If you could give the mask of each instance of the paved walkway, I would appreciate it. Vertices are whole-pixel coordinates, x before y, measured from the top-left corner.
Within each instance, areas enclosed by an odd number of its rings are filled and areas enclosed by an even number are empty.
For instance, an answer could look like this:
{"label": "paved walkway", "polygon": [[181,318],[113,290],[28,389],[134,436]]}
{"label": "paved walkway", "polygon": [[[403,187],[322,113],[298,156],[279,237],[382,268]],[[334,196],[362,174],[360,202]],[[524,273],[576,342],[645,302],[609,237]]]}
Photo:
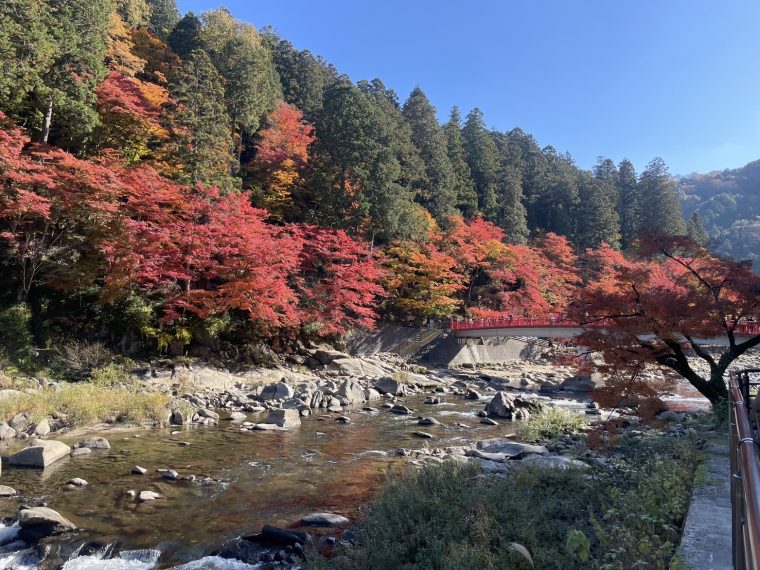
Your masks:
{"label": "paved walkway", "polygon": [[704,478],[700,477],[694,490],[686,521],[679,553],[683,561],[694,570],[732,570],[730,484],[730,473],[727,434],[724,441],[716,440],[705,447],[706,461],[704,468]]}

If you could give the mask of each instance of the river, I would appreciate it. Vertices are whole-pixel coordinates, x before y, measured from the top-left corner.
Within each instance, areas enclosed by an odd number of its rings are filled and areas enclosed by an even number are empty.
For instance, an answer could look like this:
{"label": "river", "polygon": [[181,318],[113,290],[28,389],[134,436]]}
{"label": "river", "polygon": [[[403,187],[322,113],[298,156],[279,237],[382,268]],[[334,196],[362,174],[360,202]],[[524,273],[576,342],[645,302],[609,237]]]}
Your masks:
{"label": "river", "polygon": [[[497,426],[481,425],[476,415],[486,402],[466,400],[460,396],[444,395],[441,405],[424,405],[422,395],[405,398],[403,403],[416,411],[412,416],[395,415],[382,408],[377,412],[351,410],[349,424],[334,422],[335,414],[304,417],[301,428],[290,431],[240,431],[238,424],[226,420],[216,427],[187,427],[173,436],[169,428],[129,432],[91,432],[108,438],[112,449],[62,460],[41,471],[4,468],[1,482],[18,490],[20,497],[0,500],[0,515],[14,517],[20,504],[46,503],[85,530],[68,540],[80,544],[95,540],[106,545],[115,543],[125,550],[152,549],[129,555],[135,558],[108,562],[110,568],[168,568],[206,557],[227,539],[260,530],[262,524],[289,526],[311,512],[335,512],[355,520],[384,477],[401,463],[395,454],[398,447],[419,448],[429,442],[438,447],[513,433],[516,424],[506,421]],[[15,545],[0,561],[0,568],[34,568],[23,560]],[[107,568],[97,555],[70,560],[65,569]],[[139,504],[125,493],[131,489],[156,491],[167,498]],[[156,469],[175,469],[181,476],[195,474],[197,481],[163,481]],[[65,483],[76,476],[89,482],[84,488],[64,489]],[[417,426],[418,415],[436,418],[442,426]],[[435,438],[426,441],[413,435],[414,431],[429,431]],[[135,464],[149,469],[145,476],[130,474]],[[249,421],[263,421],[263,415],[250,414]],[[83,438],[58,438],[70,445]],[[220,559],[207,559],[213,569]],[[2,531],[12,536],[13,528]]]}

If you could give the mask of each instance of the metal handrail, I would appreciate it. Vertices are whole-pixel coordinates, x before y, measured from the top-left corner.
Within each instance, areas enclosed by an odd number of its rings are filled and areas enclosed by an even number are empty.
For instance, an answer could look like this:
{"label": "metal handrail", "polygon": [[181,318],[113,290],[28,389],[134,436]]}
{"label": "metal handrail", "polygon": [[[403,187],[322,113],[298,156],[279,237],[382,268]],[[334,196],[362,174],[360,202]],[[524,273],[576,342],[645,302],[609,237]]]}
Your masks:
{"label": "metal handrail", "polygon": [[756,432],[752,425],[750,414],[751,408],[749,389],[751,385],[759,385],[760,381],[751,380],[750,375],[760,373],[760,369],[750,369],[730,373],[728,385],[729,401],[729,433],[731,480],[733,566],[739,570],[760,570],[760,454]]}

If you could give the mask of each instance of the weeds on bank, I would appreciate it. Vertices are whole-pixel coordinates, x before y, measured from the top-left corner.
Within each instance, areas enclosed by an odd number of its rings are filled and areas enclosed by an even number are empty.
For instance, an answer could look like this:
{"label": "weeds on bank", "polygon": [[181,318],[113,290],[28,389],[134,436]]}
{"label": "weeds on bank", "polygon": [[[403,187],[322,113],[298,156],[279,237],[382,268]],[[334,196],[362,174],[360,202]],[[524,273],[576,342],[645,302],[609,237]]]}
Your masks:
{"label": "weeds on bank", "polygon": [[82,426],[103,422],[121,421],[139,424],[149,422],[162,423],[166,421],[167,405],[171,398],[167,395],[155,392],[142,393],[123,387],[104,387],[89,383],[61,384],[58,387],[10,396],[0,401],[0,421],[8,421],[21,412],[29,413],[35,422],[55,413],[62,413],[66,415],[68,424],[73,427]]}
{"label": "weeds on bank", "polygon": [[559,407],[549,407],[532,415],[528,421],[520,425],[517,432],[518,439],[530,443],[547,442],[559,436],[573,434],[586,426],[586,419],[584,415]]}
{"label": "weeds on bank", "polygon": [[[539,568],[544,569],[666,569],[677,547],[690,496],[694,473],[700,458],[697,441],[688,437],[671,438],[660,435],[652,437],[623,437],[606,458],[608,467],[592,466],[588,471],[543,469],[526,465],[505,477],[482,475],[472,465],[449,462],[408,471],[391,479],[369,506],[354,547],[345,549],[329,566],[341,569],[386,568],[462,570]],[[533,567],[512,545],[523,545],[532,557]],[[319,569],[324,563],[314,558],[310,567]]]}

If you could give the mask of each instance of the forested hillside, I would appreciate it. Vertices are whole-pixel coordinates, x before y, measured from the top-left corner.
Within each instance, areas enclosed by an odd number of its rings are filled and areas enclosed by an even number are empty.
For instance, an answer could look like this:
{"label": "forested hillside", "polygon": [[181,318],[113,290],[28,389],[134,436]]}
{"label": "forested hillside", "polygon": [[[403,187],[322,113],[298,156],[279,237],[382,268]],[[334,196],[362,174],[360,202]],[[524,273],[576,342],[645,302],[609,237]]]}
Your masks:
{"label": "forested hillside", "polygon": [[215,351],[265,340],[276,348],[290,346],[299,339],[338,334],[381,318],[413,322],[465,313],[552,312],[579,278],[577,256],[590,247],[626,248],[646,227],[701,236],[698,221],[683,222],[673,181],[663,161],[656,158],[638,175],[630,162],[600,158],[592,173],[578,168],[570,156],[544,146],[519,128],[504,133],[490,129],[480,110],[451,109],[449,120],[440,125],[435,109],[419,86],[403,100],[379,79],[354,82],[321,58],[295,48],[271,30],[258,30],[223,9],[181,16],[173,0],[7,0],[0,5],[0,255],[2,259],[0,339],[23,362],[28,338],[40,347],[72,335],[103,340],[126,351]]}
{"label": "forested hillside", "polygon": [[677,184],[684,210],[690,217],[696,212],[701,219],[716,249],[722,253],[741,259],[752,259],[757,271],[760,258],[760,161],[754,161],[741,168],[701,174],[695,174],[678,179]]}

